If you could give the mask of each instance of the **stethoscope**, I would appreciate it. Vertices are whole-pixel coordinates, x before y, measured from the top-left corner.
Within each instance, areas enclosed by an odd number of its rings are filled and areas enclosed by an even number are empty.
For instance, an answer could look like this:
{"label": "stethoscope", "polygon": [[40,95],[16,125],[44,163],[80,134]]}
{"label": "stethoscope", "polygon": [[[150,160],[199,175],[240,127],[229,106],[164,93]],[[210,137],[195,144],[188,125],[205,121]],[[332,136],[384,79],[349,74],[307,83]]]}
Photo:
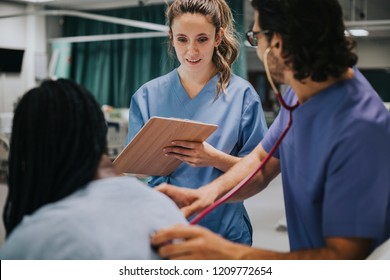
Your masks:
{"label": "stethoscope", "polygon": [[193,225],[197,223],[205,216],[210,212],[220,205],[225,202],[235,194],[241,189],[247,185],[253,178],[265,165],[270,159],[274,153],[281,143],[290,128],[292,124],[292,114],[295,109],[300,105],[298,100],[294,105],[290,105],[286,104],[280,93],[277,89],[273,81],[269,70],[267,58],[271,50],[274,46],[269,46],[264,53],[264,64],[268,80],[277,97],[278,100],[282,107],[289,111],[289,120],[287,125],[270,151],[266,157],[255,170],[254,170],[245,178],[227,193],[212,204],[206,208],[193,218],[189,223]]}

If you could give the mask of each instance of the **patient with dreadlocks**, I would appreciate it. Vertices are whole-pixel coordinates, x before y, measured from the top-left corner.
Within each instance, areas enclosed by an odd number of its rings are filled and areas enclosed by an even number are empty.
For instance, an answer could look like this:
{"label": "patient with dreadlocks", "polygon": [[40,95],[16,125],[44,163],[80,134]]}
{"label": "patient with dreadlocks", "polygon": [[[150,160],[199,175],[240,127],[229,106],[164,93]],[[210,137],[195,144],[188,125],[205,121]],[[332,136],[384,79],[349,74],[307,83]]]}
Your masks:
{"label": "patient with dreadlocks", "polygon": [[0,259],[152,259],[159,258],[150,246],[149,236],[158,229],[178,223],[186,223],[185,219],[172,201],[162,194],[147,187],[135,178],[120,175],[115,169],[106,153],[106,141],[107,125],[99,105],[90,92],[81,86],[69,80],[61,79],[55,81],[50,80],[27,92],[22,98],[15,110],[12,131],[9,160],[8,193],[3,216],[7,235],[4,243],[0,250]]}

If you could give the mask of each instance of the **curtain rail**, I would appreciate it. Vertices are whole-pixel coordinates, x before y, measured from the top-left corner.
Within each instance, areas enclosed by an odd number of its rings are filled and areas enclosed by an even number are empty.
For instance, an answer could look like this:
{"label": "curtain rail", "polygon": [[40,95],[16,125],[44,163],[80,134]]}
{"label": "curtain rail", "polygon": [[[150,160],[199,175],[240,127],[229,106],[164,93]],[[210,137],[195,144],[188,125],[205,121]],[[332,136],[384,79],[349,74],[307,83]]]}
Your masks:
{"label": "curtain rail", "polygon": [[164,25],[146,22],[115,17],[88,13],[76,11],[68,10],[43,10],[29,13],[23,13],[7,15],[0,16],[0,19],[4,19],[8,18],[29,16],[32,15],[55,16],[71,16],[89,19],[111,23],[147,29],[155,31],[168,32],[168,27]]}
{"label": "curtain rail", "polygon": [[145,38],[162,37],[166,37],[168,34],[164,32],[142,32],[138,33],[123,33],[117,34],[95,35],[83,36],[65,37],[49,39],[48,42],[51,43],[70,43],[93,42],[102,41],[119,40],[132,39]]}

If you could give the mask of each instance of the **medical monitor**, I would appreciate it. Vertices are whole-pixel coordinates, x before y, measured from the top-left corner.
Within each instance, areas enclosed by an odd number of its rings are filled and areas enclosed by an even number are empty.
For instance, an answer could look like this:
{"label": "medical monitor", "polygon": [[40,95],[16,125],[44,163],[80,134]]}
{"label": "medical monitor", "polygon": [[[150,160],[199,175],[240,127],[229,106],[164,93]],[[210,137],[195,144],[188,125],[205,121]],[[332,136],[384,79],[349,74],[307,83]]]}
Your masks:
{"label": "medical monitor", "polygon": [[16,49],[14,49],[0,48],[0,73],[19,73],[21,72],[22,64],[23,60],[24,50]]}

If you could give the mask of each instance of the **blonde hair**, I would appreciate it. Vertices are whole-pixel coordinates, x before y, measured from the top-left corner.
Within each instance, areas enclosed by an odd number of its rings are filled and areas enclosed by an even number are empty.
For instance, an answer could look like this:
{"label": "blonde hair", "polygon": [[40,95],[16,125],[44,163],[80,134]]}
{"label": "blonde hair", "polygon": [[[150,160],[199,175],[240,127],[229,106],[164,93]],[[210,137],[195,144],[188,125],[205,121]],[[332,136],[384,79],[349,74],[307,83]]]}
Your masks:
{"label": "blonde hair", "polygon": [[217,97],[221,92],[225,92],[231,77],[231,66],[237,58],[239,54],[239,43],[237,34],[234,28],[234,19],[231,11],[225,0],[174,0],[172,4],[166,9],[167,24],[170,28],[175,18],[186,13],[205,15],[216,28],[216,35],[222,27],[224,31],[219,45],[215,49],[212,60],[220,74],[220,77],[217,84]]}

